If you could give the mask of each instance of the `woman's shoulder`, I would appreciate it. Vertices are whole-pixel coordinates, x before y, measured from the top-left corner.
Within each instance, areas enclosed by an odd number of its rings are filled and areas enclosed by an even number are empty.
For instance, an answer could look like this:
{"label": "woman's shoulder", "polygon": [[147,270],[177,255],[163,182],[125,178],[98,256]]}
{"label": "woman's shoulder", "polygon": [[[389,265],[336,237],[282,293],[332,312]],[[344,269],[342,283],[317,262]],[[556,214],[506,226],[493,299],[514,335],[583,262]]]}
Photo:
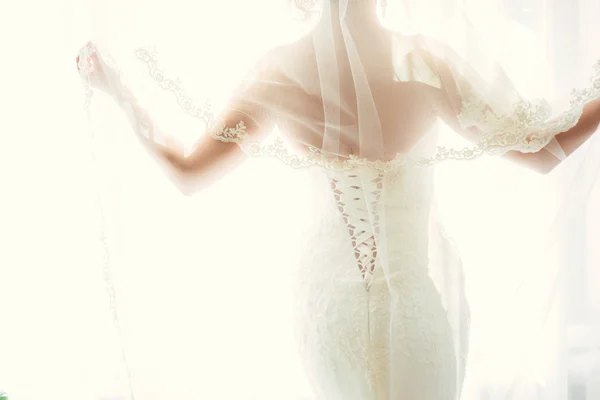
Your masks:
{"label": "woman's shoulder", "polygon": [[438,55],[441,56],[450,49],[449,46],[440,39],[423,33],[414,33],[394,32],[393,34],[396,41],[403,44],[411,44],[415,49],[426,52],[434,56]]}

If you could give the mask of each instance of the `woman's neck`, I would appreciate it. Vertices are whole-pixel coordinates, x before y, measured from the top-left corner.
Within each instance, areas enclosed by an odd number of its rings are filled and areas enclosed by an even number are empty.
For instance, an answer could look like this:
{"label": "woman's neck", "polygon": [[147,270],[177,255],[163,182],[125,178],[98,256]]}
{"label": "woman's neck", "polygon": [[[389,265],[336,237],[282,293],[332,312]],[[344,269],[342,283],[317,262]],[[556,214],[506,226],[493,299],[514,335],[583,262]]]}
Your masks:
{"label": "woman's neck", "polygon": [[373,26],[380,27],[379,19],[377,13],[377,0],[325,0],[322,17],[320,24],[327,24],[336,27],[340,27],[340,18],[343,14],[345,24],[351,27],[354,26],[366,28]]}

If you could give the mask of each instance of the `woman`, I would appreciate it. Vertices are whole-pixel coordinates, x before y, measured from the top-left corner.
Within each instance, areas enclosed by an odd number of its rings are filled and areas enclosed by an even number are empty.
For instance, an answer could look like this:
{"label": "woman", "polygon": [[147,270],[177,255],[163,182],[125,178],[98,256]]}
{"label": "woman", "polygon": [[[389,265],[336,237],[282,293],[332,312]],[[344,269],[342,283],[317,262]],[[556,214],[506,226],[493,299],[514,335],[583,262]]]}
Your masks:
{"label": "woman", "polygon": [[[429,223],[433,187],[432,168],[437,161],[448,158],[472,158],[481,153],[496,152],[511,161],[546,174],[590,138],[600,125],[600,98],[586,98],[579,117],[571,125],[564,116],[553,125],[541,125],[532,119],[523,130],[510,130],[500,123],[516,96],[513,87],[501,84],[502,94],[479,86],[477,74],[451,50],[424,36],[401,35],[385,29],[379,23],[376,0],[326,2],[320,22],[306,37],[268,52],[234,94],[207,136],[199,140],[187,156],[180,144],[163,142],[165,136],[93,45],[77,59],[78,66],[93,87],[106,91],[120,104],[145,147],[152,153],[183,194],[192,195],[241,165],[246,153],[273,155],[295,167],[317,165],[312,179],[326,196],[317,200],[314,213],[320,219],[295,282],[295,324],[300,353],[317,397],[328,400],[452,400],[460,397],[467,352],[468,313],[459,321],[460,333],[457,338],[446,314],[443,300],[428,273]],[[434,125],[438,117],[474,145],[464,151],[447,151],[435,145]],[[277,126],[294,148],[260,146],[260,141]],[[142,52],[139,57],[155,69],[152,57]],[[485,100],[467,108],[473,98]]]}

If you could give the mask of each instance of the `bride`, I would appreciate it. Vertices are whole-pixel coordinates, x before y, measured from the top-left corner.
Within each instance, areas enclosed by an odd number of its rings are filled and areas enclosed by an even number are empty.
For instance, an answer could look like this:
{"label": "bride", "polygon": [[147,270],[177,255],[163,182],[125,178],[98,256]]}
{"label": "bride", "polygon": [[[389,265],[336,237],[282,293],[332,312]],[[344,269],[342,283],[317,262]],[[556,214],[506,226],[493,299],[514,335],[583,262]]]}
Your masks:
{"label": "bride", "polygon": [[[600,99],[597,91],[577,98],[574,108],[550,121],[541,106],[529,102],[527,112],[513,114],[513,105],[523,100],[504,75],[495,75],[495,80],[488,82],[453,50],[428,36],[400,34],[380,25],[377,0],[325,1],[319,21],[312,31],[295,42],[272,49],[258,62],[215,117],[203,110],[187,107],[186,111],[205,120],[210,134],[198,139],[191,152],[161,131],[99,47],[89,43],[76,59],[79,71],[92,88],[107,92],[124,111],[139,139],[185,196],[210,186],[243,163],[247,154],[273,156],[296,168],[307,167],[315,186],[314,214],[319,222],[312,233],[294,283],[294,320],[298,349],[317,398],[325,400],[457,400],[461,395],[468,351],[469,312],[464,308],[457,323],[447,316],[448,306],[429,274],[430,228],[434,169],[442,160],[475,158],[482,154],[493,154],[545,175],[591,138],[600,123]],[[456,149],[438,146],[438,118],[470,144]],[[153,55],[140,49],[136,55],[153,70],[158,69]],[[266,146],[265,139],[277,127],[284,139]],[[158,82],[179,96],[179,87],[163,80]]]}

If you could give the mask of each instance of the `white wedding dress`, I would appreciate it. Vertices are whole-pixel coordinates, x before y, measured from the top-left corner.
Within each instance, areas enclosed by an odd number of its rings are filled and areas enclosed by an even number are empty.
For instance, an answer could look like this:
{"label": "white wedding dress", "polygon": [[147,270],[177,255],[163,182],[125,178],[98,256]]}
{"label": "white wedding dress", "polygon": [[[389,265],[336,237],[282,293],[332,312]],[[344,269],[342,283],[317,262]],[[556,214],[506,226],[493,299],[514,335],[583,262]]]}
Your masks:
{"label": "white wedding dress", "polygon": [[[123,57],[134,59],[128,71],[103,67],[106,77],[82,74],[89,88],[95,84],[110,88],[142,141],[160,142],[160,131],[154,121],[175,101],[194,122],[201,120],[206,139],[238,144],[247,155],[277,158],[304,175],[310,189],[309,202],[294,204],[306,211],[308,230],[297,252],[299,256],[292,277],[292,318],[298,354],[316,400],[478,400],[497,383],[494,367],[464,395],[468,383],[467,359],[475,344],[471,336],[471,312],[465,291],[460,259],[438,229],[436,172],[457,160],[470,160],[486,154],[533,153],[546,149],[550,158],[565,158],[554,136],[572,128],[582,114],[584,104],[600,96],[600,76],[593,76],[592,87],[573,93],[570,109],[558,113],[543,101],[530,101],[520,95],[500,67],[469,47],[467,53],[482,64],[475,68],[443,43],[420,34],[406,35],[371,29],[356,22],[358,13],[324,2],[325,24],[292,45],[273,48],[247,74],[231,96],[222,94],[217,84],[212,90],[226,102],[219,104],[226,117],[224,121],[184,92],[182,83],[160,68],[157,54],[140,47]],[[539,389],[537,377],[531,378],[530,370],[516,362],[505,368],[497,398],[526,399]],[[479,366],[486,354],[498,355],[493,347],[499,336],[489,335],[478,343]],[[436,120],[444,120],[455,133],[450,139],[440,136]],[[256,140],[258,130],[271,135],[277,127],[281,135],[272,143]],[[527,339],[510,342],[519,354],[530,356]],[[189,126],[181,120],[177,106],[172,130],[183,131]],[[461,186],[463,176],[454,176],[448,186]],[[301,394],[292,390],[283,397],[297,400]],[[79,57],[84,60],[97,49],[87,48]],[[198,78],[206,84],[213,76],[207,73]],[[344,1],[349,10],[362,3]],[[141,378],[136,382],[142,395],[145,385]],[[504,282],[506,293],[512,291],[512,282]],[[148,73],[159,85],[148,85]]]}
{"label": "white wedding dress", "polygon": [[[597,133],[574,153],[570,141],[553,144],[554,155],[571,154],[552,174],[540,176],[512,163],[486,156],[528,148],[533,133],[539,133],[540,144],[577,123],[584,103],[600,99],[600,0],[221,0],[215,1],[33,0],[4,3],[4,78],[2,92],[7,106],[3,115],[0,275],[0,391],[10,400],[599,400],[600,392],[600,137]],[[220,113],[233,94],[268,111],[285,109],[294,126],[264,131],[294,139],[303,150],[312,145],[327,160],[367,157],[376,167],[353,160],[351,169],[293,157],[292,148],[253,142],[254,130],[237,141],[251,157],[221,181],[189,199],[180,194],[137,140],[154,121],[164,132],[190,144],[209,135],[203,120],[206,99]],[[454,98],[458,124],[423,138],[429,145],[446,147],[420,153],[435,164],[425,168],[406,164],[379,166],[410,146],[385,146],[383,131],[408,143],[417,136],[401,119],[414,97],[380,96],[381,88],[405,82]],[[81,52],[83,90],[75,69],[75,52],[91,39],[122,69],[123,80],[148,113],[133,114],[133,128],[122,115],[133,108],[108,98],[85,67],[88,50]],[[405,63],[408,49],[401,40],[374,48],[372,24],[358,18],[371,4],[383,26],[402,35],[424,35],[452,49],[460,58],[432,43],[422,46],[440,61]],[[318,25],[322,29],[306,47],[296,48],[279,60],[283,79],[272,84],[252,71],[262,57],[307,36]],[[447,63],[459,89],[436,78],[448,74]],[[479,132],[465,141],[458,132],[476,126]],[[260,95],[275,86],[276,103]],[[231,133],[242,118],[227,120]],[[241,80],[248,91],[234,93]],[[436,105],[433,95],[420,104]],[[335,145],[352,143],[352,152]],[[469,82],[481,95],[472,97]],[[298,137],[299,128],[314,127]]]}
{"label": "white wedding dress", "polygon": [[[319,205],[312,205],[317,219],[322,222],[310,240],[309,248],[294,279],[297,339],[305,367],[320,399],[335,400],[391,400],[408,399],[431,400],[453,400],[457,398],[462,372],[456,364],[456,353],[450,325],[439,293],[428,273],[429,223],[433,180],[429,169],[399,168],[382,174],[366,168],[342,172],[313,171],[324,198]],[[387,247],[384,259],[388,260],[389,270],[385,275],[378,260],[384,250],[378,248],[372,226],[377,230],[377,211],[381,207],[387,216],[386,238]],[[464,350],[459,360],[466,360]]]}

